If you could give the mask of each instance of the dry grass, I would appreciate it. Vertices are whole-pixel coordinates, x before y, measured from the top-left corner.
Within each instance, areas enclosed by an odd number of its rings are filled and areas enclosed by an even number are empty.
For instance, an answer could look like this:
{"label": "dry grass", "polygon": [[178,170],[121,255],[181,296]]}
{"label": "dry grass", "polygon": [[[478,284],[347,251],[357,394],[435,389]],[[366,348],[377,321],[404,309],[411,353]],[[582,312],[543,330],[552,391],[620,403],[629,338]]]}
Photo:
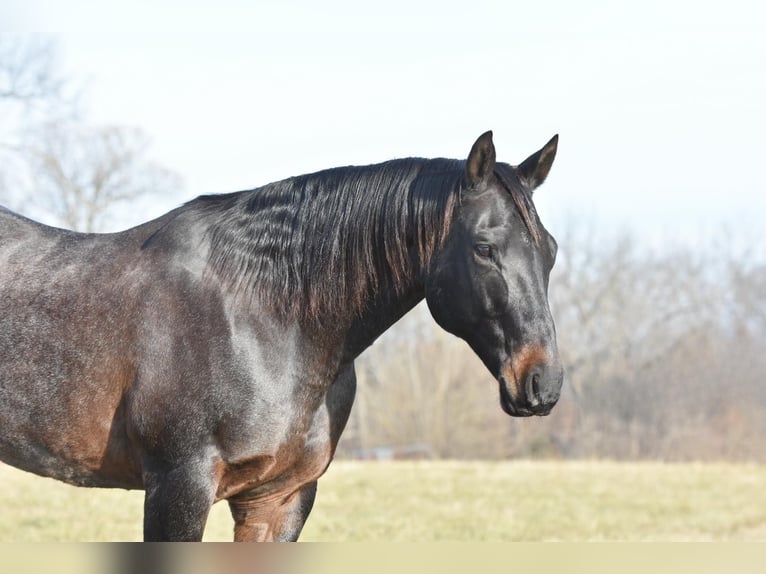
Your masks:
{"label": "dry grass", "polygon": [[[337,461],[320,483],[318,499],[301,539],[308,541],[434,541],[649,540],[766,540],[766,467],[757,465],[584,462],[426,462],[366,463]],[[141,540],[142,492],[81,489],[37,477],[0,465],[0,499],[3,511],[0,521],[0,541],[64,541]],[[206,532],[205,540],[230,540],[232,525],[226,503],[214,506]]]}

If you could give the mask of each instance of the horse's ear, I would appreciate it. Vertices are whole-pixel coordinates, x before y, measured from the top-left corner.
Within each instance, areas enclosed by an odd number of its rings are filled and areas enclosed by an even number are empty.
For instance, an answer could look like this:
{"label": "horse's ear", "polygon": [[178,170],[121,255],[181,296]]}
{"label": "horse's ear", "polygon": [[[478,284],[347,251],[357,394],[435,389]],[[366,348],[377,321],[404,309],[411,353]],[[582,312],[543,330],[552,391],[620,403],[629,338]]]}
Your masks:
{"label": "horse's ear", "polygon": [[479,137],[473,145],[468,157],[466,165],[466,174],[469,185],[474,185],[486,181],[494,170],[496,157],[495,148],[492,139],[492,131],[487,131]]}
{"label": "horse's ear", "polygon": [[533,191],[544,182],[554,161],[557,149],[558,137],[558,133],[542,148],[533,154],[518,166],[516,170],[518,177],[525,182],[529,190]]}

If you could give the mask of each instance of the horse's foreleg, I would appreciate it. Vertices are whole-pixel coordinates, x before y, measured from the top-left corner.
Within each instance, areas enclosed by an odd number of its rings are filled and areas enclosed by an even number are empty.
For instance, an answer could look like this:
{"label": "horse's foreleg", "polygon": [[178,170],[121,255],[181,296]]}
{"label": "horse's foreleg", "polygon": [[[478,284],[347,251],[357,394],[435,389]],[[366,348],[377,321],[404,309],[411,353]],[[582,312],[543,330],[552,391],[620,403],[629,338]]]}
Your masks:
{"label": "horse's foreleg", "polygon": [[317,486],[316,481],[305,486],[285,499],[275,500],[266,498],[262,496],[252,497],[247,493],[243,493],[228,500],[235,524],[234,531],[234,540],[240,542],[287,541],[296,541],[310,512],[315,499]]}
{"label": "horse's foreleg", "polygon": [[144,508],[144,541],[201,541],[209,512],[214,500],[216,485],[212,470],[203,463],[195,462],[160,470],[153,469],[143,473],[146,490]]}
{"label": "horse's foreleg", "polygon": [[[312,509],[317,491],[317,482],[314,480],[303,485],[299,490],[286,493],[266,494],[263,488],[253,491],[241,493],[228,499],[235,526],[235,541],[296,541]],[[314,415],[314,426],[309,432],[313,437],[315,452],[308,452],[301,464],[307,465],[304,471],[313,473],[304,476],[303,481],[320,475],[330,462],[341,433],[347,421],[355,394],[356,380],[353,363],[349,363],[341,369],[336,380],[328,392],[324,404]],[[324,436],[324,446],[319,446],[322,442]]]}
{"label": "horse's foreleg", "polygon": [[279,523],[274,536],[275,540],[288,542],[297,540],[312,509],[315,500],[317,489],[317,482],[315,481],[306,485],[296,494],[291,502],[283,507],[281,519]]}

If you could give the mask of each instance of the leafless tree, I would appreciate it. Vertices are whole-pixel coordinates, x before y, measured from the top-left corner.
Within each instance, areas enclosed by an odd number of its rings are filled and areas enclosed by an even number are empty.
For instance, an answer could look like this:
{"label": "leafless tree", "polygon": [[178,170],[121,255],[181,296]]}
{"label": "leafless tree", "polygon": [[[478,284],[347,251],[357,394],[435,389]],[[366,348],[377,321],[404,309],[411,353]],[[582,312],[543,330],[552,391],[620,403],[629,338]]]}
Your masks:
{"label": "leafless tree", "polygon": [[59,70],[54,42],[44,37],[20,37],[0,35],[0,202],[18,208],[25,176],[26,166],[21,143],[30,128],[44,122],[59,121],[76,117],[78,100],[71,83],[64,79]]}
{"label": "leafless tree", "polygon": [[78,99],[71,95],[73,83],[62,78],[58,70],[55,43],[44,38],[26,39],[0,37],[0,166],[0,200],[23,212],[69,228],[84,231],[104,231],[117,210],[151,193],[167,195],[176,192],[180,185],[176,175],[148,159],[148,138],[140,129],[121,127],[90,127],[79,120],[76,103]]}
{"label": "leafless tree", "polygon": [[58,75],[54,47],[51,41],[43,39],[22,40],[0,36],[0,100],[8,100],[29,104],[50,102],[62,98],[65,81]]}
{"label": "leafless tree", "polygon": [[340,448],[346,453],[359,448],[424,444],[434,456],[453,458],[499,458],[508,452],[506,418],[499,407],[497,384],[464,342],[436,328],[424,305],[420,305],[357,361],[358,391],[351,419]]}
{"label": "leafless tree", "polygon": [[76,124],[55,123],[47,125],[30,137],[21,150],[30,169],[30,186],[29,201],[36,209],[45,211],[66,227],[85,232],[102,231],[120,207],[124,208],[147,194],[169,195],[176,192],[180,185],[178,176],[148,159],[148,138],[141,130],[134,128],[114,127],[92,128]]}

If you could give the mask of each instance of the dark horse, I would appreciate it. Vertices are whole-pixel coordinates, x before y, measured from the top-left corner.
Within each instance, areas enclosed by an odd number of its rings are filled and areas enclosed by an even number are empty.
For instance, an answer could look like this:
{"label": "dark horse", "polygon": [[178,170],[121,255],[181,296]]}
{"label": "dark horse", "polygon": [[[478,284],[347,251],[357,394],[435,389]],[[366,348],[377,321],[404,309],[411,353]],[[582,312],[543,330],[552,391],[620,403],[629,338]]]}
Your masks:
{"label": "dark horse", "polygon": [[501,408],[513,416],[547,415],[558,399],[563,378],[547,296],[548,279],[556,254],[556,243],[538,220],[531,193],[546,178],[556,153],[557,137],[518,166],[496,163],[491,131],[477,139],[467,160],[403,159],[365,167],[343,167],[288,179],[246,192],[200,197],[153,221],[116,234],[83,234],[47,227],[0,208],[0,459],[14,466],[75,485],[145,490],[144,540],[200,540],[212,503],[227,499],[234,519],[236,540],[296,540],[314,503],[317,480],[329,465],[352,406],[355,390],[354,358],[425,296],[433,317],[446,330],[466,340],[499,382]]}

